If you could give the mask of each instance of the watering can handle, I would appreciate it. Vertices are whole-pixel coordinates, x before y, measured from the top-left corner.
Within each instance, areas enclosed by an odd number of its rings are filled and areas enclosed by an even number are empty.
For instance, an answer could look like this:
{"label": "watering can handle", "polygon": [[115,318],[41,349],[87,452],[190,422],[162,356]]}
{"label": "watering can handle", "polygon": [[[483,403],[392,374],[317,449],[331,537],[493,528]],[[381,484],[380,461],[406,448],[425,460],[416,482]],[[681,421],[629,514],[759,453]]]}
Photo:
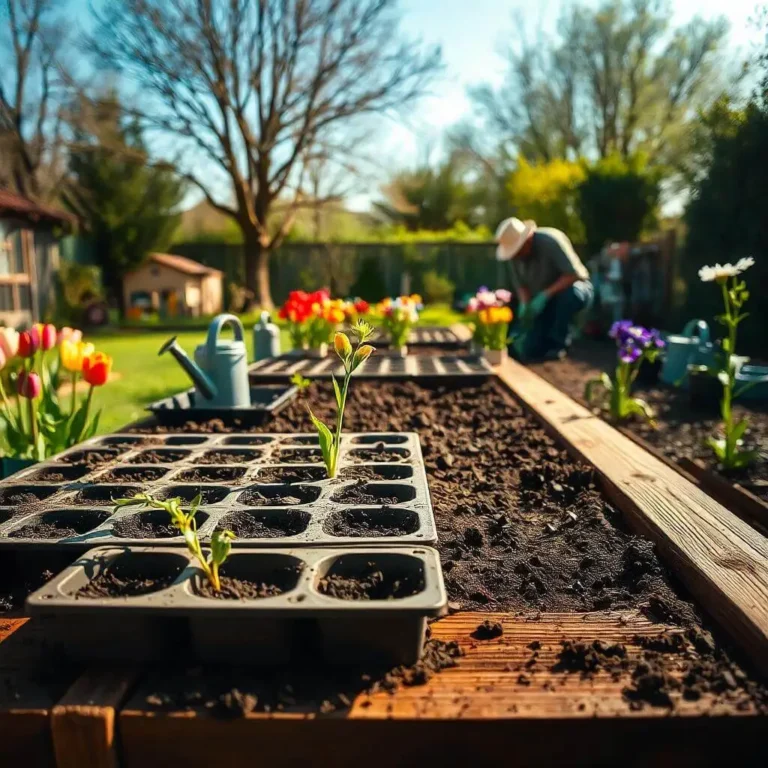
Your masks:
{"label": "watering can handle", "polygon": [[684,328],[682,335],[689,338],[695,335],[698,336],[700,343],[705,344],[710,341],[710,333],[708,324],[703,320],[690,320]]}
{"label": "watering can handle", "polygon": [[235,315],[229,314],[221,314],[216,317],[209,326],[206,344],[206,352],[207,358],[210,362],[215,359],[216,347],[220,331],[227,325],[232,325],[236,341],[244,342],[244,331],[242,323]]}

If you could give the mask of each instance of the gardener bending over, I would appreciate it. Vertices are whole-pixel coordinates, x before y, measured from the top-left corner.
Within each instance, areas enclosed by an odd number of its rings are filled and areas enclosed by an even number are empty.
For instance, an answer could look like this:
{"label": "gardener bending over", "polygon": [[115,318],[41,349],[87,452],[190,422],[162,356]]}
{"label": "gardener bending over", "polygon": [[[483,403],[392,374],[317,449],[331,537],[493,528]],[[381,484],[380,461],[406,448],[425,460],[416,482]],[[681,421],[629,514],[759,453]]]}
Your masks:
{"label": "gardener bending over", "polygon": [[535,222],[509,218],[500,224],[496,232],[497,260],[509,262],[512,281],[519,300],[516,323],[513,332],[515,339],[510,351],[521,360],[558,359],[564,357],[570,342],[570,326],[575,316],[591,304],[593,293],[588,271],[576,253],[568,237],[562,232],[553,228],[537,228]]}

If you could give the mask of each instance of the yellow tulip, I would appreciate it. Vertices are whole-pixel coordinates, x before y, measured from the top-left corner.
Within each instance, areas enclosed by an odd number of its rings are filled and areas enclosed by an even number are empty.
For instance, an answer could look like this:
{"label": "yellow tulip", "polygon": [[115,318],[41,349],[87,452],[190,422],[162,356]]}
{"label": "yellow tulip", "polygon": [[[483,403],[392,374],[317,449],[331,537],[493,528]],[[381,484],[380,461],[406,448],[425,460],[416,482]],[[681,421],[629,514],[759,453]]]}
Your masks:
{"label": "yellow tulip", "polygon": [[346,334],[337,331],[334,338],[334,347],[339,357],[343,360],[347,360],[352,353],[352,346],[350,341]]}
{"label": "yellow tulip", "polygon": [[71,372],[78,372],[82,371],[84,359],[94,353],[95,349],[94,345],[90,343],[81,341],[75,342],[64,339],[61,343],[60,350],[61,365],[67,370]]}

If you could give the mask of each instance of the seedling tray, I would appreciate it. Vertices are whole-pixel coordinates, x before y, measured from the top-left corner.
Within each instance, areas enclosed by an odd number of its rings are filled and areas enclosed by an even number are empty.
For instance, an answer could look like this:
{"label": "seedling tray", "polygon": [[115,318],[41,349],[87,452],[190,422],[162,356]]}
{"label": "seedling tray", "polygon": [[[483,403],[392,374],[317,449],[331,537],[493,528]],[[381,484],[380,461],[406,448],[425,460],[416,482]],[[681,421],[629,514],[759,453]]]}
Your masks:
{"label": "seedling tray", "polygon": [[200,398],[194,388],[174,396],[156,402],[148,406],[147,410],[152,412],[159,424],[167,426],[178,426],[189,421],[204,421],[217,418],[230,426],[235,423],[244,427],[258,426],[287,406],[296,396],[298,389],[294,386],[257,386],[250,389],[251,406],[247,408],[219,408],[208,405],[204,398]]}
{"label": "seedling tray", "polygon": [[[412,664],[421,656],[428,618],[443,613],[447,600],[437,553],[434,549],[402,547],[346,549],[330,548],[245,549],[234,552],[222,569],[222,576],[268,585],[270,596],[247,599],[218,599],[198,594],[199,587],[206,584],[205,576],[187,551],[173,548],[112,548],[93,549],[27,599],[27,612],[40,620],[48,641],[76,659],[134,660],[138,658],[167,658],[189,643],[192,657],[200,661],[272,665],[286,663],[298,657],[319,658],[330,664],[354,664],[375,659],[396,664]],[[132,596],[84,596],[76,594],[112,567],[124,583],[133,579],[151,581],[152,591]],[[327,585],[339,578],[365,581],[369,586],[360,588],[365,597],[355,600],[329,595]]]}
{"label": "seedling tray", "polygon": [[[433,326],[419,326],[411,330],[407,343],[408,347],[429,346],[445,346],[450,348],[466,347],[466,342],[460,339],[454,331],[447,327]],[[389,334],[381,330],[376,330],[371,343],[378,346],[390,346]]]}
{"label": "seedling tray", "polygon": [[[403,358],[375,354],[354,372],[353,376],[364,379],[408,380],[415,379],[423,382],[434,381],[445,382],[455,380],[468,384],[482,381],[493,375],[493,370],[482,355],[461,355],[449,354],[434,356],[409,355]],[[329,379],[332,374],[338,377],[343,376],[343,370],[337,357],[332,355],[320,360],[294,357],[289,354],[274,358],[268,358],[254,363],[248,371],[252,382],[267,383],[286,382],[296,373],[310,379]]]}
{"label": "seedling tray", "polygon": [[[61,455],[22,472],[0,485],[0,548],[67,547],[85,549],[96,546],[184,546],[164,511],[124,507],[114,512],[112,500],[145,491],[162,498],[179,496],[189,503],[200,491],[204,498],[197,515],[199,536],[206,542],[217,527],[231,528],[238,536],[233,546],[313,546],[417,544],[436,543],[437,536],[418,435],[414,433],[350,433],[342,436],[339,477],[328,481],[315,434],[232,434],[190,434],[149,437],[119,434],[90,440]],[[92,470],[83,463],[93,453],[111,460]],[[356,498],[358,484],[364,498]]]}

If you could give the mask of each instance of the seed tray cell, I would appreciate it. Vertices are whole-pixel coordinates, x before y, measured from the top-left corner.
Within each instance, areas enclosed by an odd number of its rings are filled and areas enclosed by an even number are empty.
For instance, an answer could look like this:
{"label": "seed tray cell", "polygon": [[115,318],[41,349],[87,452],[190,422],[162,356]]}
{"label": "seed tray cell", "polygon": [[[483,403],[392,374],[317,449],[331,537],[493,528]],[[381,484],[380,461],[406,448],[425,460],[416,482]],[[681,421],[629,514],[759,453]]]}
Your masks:
{"label": "seed tray cell", "polygon": [[[480,382],[493,374],[493,370],[482,355],[464,355],[446,354],[433,357],[409,355],[404,358],[391,357],[384,355],[373,355],[354,372],[352,376],[364,379],[372,379],[436,381],[443,382],[454,380],[467,384]],[[298,358],[289,354],[262,360],[250,366],[249,375],[252,382],[285,382],[297,373],[309,379],[329,379],[332,374],[338,377],[344,376],[340,361],[334,356],[323,359]]]}
{"label": "seed tray cell", "polygon": [[[78,659],[134,660],[138,658],[163,658],[171,650],[189,645],[191,652],[184,655],[200,661],[272,665],[301,657],[319,659],[331,664],[354,664],[375,660],[395,664],[412,664],[421,656],[428,618],[443,614],[447,601],[437,551],[423,547],[360,548],[352,551],[341,548],[244,549],[234,552],[222,569],[222,576],[261,585],[254,596],[243,599],[220,599],[199,593],[206,580],[198,565],[184,549],[138,547],[92,549],[28,598],[26,611],[40,622],[49,643]],[[99,586],[109,571],[117,571],[124,583],[136,578],[137,586],[129,596],[106,596]]]}
{"label": "seed tray cell", "polygon": [[[14,513],[0,517],[0,548],[51,547],[84,549],[95,546],[185,546],[184,538],[169,526],[167,514],[129,506],[114,510],[113,501],[144,491],[161,498],[180,497],[186,506],[199,494],[202,498],[197,520],[200,537],[206,543],[217,528],[237,527],[234,547],[334,546],[406,544],[417,545],[436,543],[437,535],[418,435],[414,433],[350,433],[342,436],[339,477],[329,481],[313,434],[282,434],[258,435],[258,445],[242,447],[238,439],[255,437],[250,435],[195,435],[183,450],[166,447],[174,436],[159,437],[157,446],[138,445],[72,481],[24,484],[25,477],[69,467],[66,453],[16,475],[13,483],[0,484],[0,508]],[[77,451],[99,450],[106,440],[120,440],[120,435],[94,439],[78,447]],[[169,457],[169,463],[137,463],[150,451],[155,460]],[[77,528],[64,523],[77,515],[82,522]],[[24,499],[17,507],[7,499]]]}

